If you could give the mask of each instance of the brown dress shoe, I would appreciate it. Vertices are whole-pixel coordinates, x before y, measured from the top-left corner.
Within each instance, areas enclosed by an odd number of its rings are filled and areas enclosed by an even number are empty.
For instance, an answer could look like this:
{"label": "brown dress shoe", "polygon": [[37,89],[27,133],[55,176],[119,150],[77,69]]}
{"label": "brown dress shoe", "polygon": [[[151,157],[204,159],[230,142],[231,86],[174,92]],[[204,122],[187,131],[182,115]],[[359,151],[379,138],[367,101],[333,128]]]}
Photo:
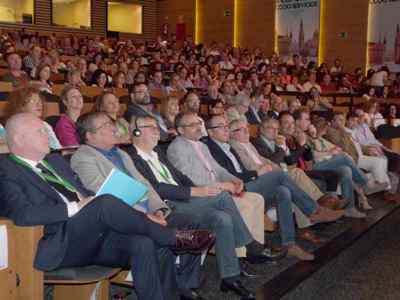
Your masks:
{"label": "brown dress shoe", "polygon": [[341,208],[341,203],[338,197],[332,195],[326,194],[317,200],[319,201],[317,201],[319,205],[333,210],[337,210]]}
{"label": "brown dress shoe", "polygon": [[306,251],[299,246],[295,244],[288,246],[288,256],[296,257],[297,258],[301,260],[307,261],[311,261],[315,259],[315,257],[313,254]]}
{"label": "brown dress shoe", "polygon": [[384,201],[388,202],[399,203],[400,203],[400,195],[396,193],[385,192],[384,195]]}
{"label": "brown dress shoe", "polygon": [[326,240],[316,235],[313,231],[309,230],[303,230],[299,235],[298,237],[303,240],[310,242],[314,244],[322,244],[326,242]]}
{"label": "brown dress shoe", "polygon": [[176,233],[176,244],[173,250],[180,253],[183,252],[197,253],[201,253],[206,250],[207,250],[212,246],[215,241],[215,235],[212,231],[206,230],[178,230]]}
{"label": "brown dress shoe", "polygon": [[310,220],[315,224],[318,223],[322,223],[333,222],[339,219],[344,216],[344,210],[333,210],[322,207],[318,207],[316,211],[310,216]]}

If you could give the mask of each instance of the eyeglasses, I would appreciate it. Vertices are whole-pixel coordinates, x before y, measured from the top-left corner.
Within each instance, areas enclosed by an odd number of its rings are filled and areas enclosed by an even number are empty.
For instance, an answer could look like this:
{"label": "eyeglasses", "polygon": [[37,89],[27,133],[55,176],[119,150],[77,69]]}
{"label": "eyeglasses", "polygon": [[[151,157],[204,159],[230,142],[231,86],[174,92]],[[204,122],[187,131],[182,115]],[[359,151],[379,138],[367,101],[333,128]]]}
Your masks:
{"label": "eyeglasses", "polygon": [[233,132],[237,132],[241,131],[244,132],[248,132],[248,128],[246,127],[240,127],[242,128],[238,128],[230,131]]}
{"label": "eyeglasses", "polygon": [[230,127],[227,125],[214,125],[216,126],[211,126],[206,129],[217,129],[220,128],[227,129]]}
{"label": "eyeglasses", "polygon": [[108,121],[99,126],[90,130],[93,132],[95,132],[103,128],[114,126],[114,123],[112,121]]}
{"label": "eyeglasses", "polygon": [[148,128],[154,130],[158,130],[160,129],[159,126],[155,125],[145,125],[141,126],[138,126],[138,129],[143,129]]}
{"label": "eyeglasses", "polygon": [[202,123],[200,122],[192,122],[194,123],[184,124],[180,125],[180,127],[197,127],[202,125]]}

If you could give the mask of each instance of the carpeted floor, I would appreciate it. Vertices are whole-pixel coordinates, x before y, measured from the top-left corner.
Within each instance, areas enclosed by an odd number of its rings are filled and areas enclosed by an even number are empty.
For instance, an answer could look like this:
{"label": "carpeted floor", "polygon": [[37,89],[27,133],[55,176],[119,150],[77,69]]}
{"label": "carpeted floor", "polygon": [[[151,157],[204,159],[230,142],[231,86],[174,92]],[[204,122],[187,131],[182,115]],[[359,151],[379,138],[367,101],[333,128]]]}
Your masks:
{"label": "carpeted floor", "polygon": [[[369,258],[363,259],[352,268],[350,272],[343,277],[343,282],[333,285],[326,291],[320,291],[318,299],[400,299],[400,291],[392,294],[399,297],[384,298],[386,297],[375,298],[374,295],[379,294],[380,290],[378,287],[373,289],[373,294],[369,291],[371,284],[370,279],[379,286],[378,282],[391,284],[390,285],[393,290],[400,287],[400,276],[398,282],[391,282],[389,279],[396,276],[392,274],[387,279],[379,274],[383,267],[379,267],[387,260],[392,261],[397,257],[390,254],[395,254],[396,250],[396,246],[390,247],[380,245]],[[225,294],[219,291],[219,279],[216,270],[216,261],[214,256],[209,256],[206,261],[204,268],[205,283],[201,288],[201,294],[208,299],[231,300],[240,299],[231,293]],[[250,267],[260,275],[258,278],[244,281],[247,287],[255,291],[261,287],[271,279],[297,262],[297,260],[292,258],[286,258],[275,265],[254,265]],[[332,224],[322,224],[315,228],[318,234],[330,240],[347,230],[352,224],[351,219],[344,219],[340,221]],[[375,208],[388,205],[380,200],[379,197],[374,197],[371,202]],[[278,234],[273,234],[266,237],[272,243],[279,243],[279,238]],[[316,250],[315,246],[300,241],[299,243],[305,248],[309,250]],[[136,299],[134,292],[125,300],[132,300]],[[393,262],[393,266],[400,267],[400,257],[397,263]],[[122,289],[119,287],[113,287],[111,292],[114,292]],[[397,249],[400,245],[400,236],[397,242]],[[372,264],[366,263],[375,259],[376,254],[376,260]],[[386,263],[385,268],[387,268],[390,274],[392,273]],[[385,258],[378,255],[383,255],[388,248]],[[357,294],[353,298],[354,290],[358,290]],[[371,270],[364,269],[371,265]],[[382,285],[382,293],[386,290]],[[388,240],[387,243],[391,245],[392,241]],[[347,291],[353,290],[351,294]],[[368,214],[373,215],[374,211]],[[358,274],[356,270],[361,270]],[[379,251],[380,247],[383,250]],[[377,277],[376,280],[372,277]]]}
{"label": "carpeted floor", "polygon": [[383,236],[380,242],[366,255],[355,261],[353,265],[349,266],[349,271],[343,275],[341,279],[331,283],[327,288],[319,291],[316,299],[323,300],[335,300],[339,299],[344,300],[396,300],[400,299],[400,278],[399,274],[400,268],[400,237],[397,228],[393,228],[393,234],[389,233]]}

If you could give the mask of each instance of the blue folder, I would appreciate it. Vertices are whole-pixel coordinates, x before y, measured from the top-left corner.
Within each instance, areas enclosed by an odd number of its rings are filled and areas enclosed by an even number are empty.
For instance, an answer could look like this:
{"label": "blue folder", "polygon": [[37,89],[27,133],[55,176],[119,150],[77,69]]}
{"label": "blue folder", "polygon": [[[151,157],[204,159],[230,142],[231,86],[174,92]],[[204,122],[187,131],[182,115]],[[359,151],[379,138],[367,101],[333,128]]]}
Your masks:
{"label": "blue folder", "polygon": [[139,204],[145,204],[139,202],[147,202],[147,198],[146,196],[148,189],[145,185],[117,169],[114,168],[110,173],[96,194],[96,197],[101,195],[108,194],[112,195],[120,199],[128,205],[133,206]]}

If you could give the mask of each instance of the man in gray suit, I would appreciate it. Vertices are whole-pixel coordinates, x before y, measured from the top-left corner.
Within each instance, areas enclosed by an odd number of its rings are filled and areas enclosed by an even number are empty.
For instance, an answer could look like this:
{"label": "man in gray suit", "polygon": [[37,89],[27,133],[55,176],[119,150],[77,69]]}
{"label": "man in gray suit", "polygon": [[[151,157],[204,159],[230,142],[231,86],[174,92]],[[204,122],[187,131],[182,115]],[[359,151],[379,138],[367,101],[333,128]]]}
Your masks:
{"label": "man in gray suit", "polygon": [[180,114],[175,118],[176,126],[179,134],[169,146],[167,152],[168,159],[178,170],[191,179],[196,186],[203,186],[212,185],[231,194],[242,216],[255,240],[264,245],[264,200],[262,196],[256,193],[244,192],[243,188],[244,186],[243,181],[231,174],[217,163],[212,157],[207,147],[203,143],[198,140],[202,137],[201,128],[201,124],[195,114],[189,112]]}
{"label": "man in gray suit", "polygon": [[[147,216],[152,220],[164,226],[183,228],[199,228],[200,220],[194,216],[190,216],[186,214],[181,214],[173,212],[169,207],[159,196],[148,181],[137,171],[129,155],[115,146],[117,141],[115,137],[116,127],[110,118],[104,113],[90,113],[81,117],[78,126],[78,130],[82,144],[71,158],[71,168],[77,173],[85,187],[92,192],[96,193],[112,170],[115,168],[131,176],[146,185],[148,189],[147,198]],[[204,299],[194,289],[198,288],[200,284],[200,256],[188,255],[181,255],[180,264],[180,272],[177,272],[177,281],[181,299]],[[164,277],[172,276],[172,274],[163,274]]]}
{"label": "man in gray suit", "polygon": [[[212,184],[219,185],[224,189],[234,195],[243,190],[243,182],[225,169],[213,158],[207,146],[198,140],[201,138],[200,125],[195,116],[189,113],[181,113],[176,117],[175,122],[179,135],[169,146],[167,153],[169,161],[178,169],[192,180],[197,185],[207,185]],[[247,184],[248,190],[261,192],[265,195],[271,193],[272,198],[280,199],[282,201],[277,201],[281,211],[286,211],[285,215],[289,216],[292,200],[307,214],[314,223],[321,222],[332,221],[340,217],[342,213],[332,212],[318,206],[303,192],[282,172],[272,172],[272,166],[269,175],[264,175],[264,178],[270,177],[270,180],[264,179],[263,184],[266,190],[262,191],[259,182]],[[292,218],[285,218],[286,222],[281,224],[281,231],[285,232],[283,236],[287,239],[283,241],[289,250],[289,254],[305,260],[310,260],[315,259],[313,255],[305,252],[295,244],[295,239],[294,226]],[[254,221],[260,223],[262,222],[264,211],[261,211],[261,217],[251,216]],[[241,199],[240,203],[247,203],[251,205],[251,200],[247,199]],[[221,127],[228,126],[224,122]]]}

